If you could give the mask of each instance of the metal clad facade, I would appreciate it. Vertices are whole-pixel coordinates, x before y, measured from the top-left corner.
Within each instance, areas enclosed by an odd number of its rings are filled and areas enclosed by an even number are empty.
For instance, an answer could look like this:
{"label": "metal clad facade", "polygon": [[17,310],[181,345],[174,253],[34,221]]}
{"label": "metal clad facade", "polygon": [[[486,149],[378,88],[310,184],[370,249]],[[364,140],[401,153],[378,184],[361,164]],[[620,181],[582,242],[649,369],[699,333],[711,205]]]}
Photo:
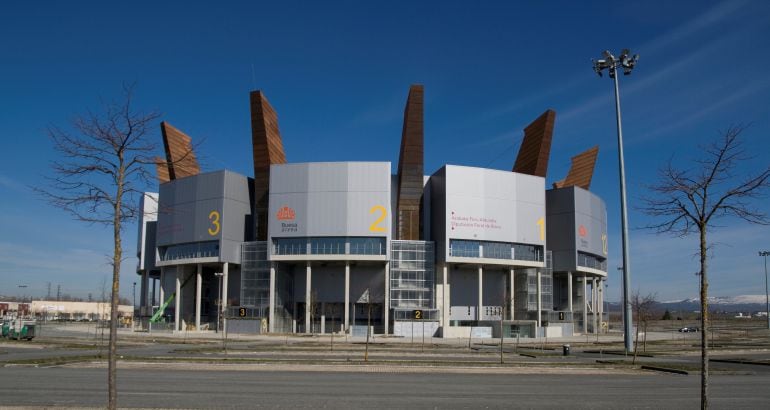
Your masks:
{"label": "metal clad facade", "polygon": [[389,162],[339,162],[337,163],[313,163],[273,165],[271,169],[270,194],[270,206],[268,222],[270,237],[358,236],[369,236],[386,237],[390,241],[391,231],[391,167]]}
{"label": "metal clad facade", "polygon": [[244,176],[227,171],[218,171],[175,180],[160,186],[158,225],[156,237],[158,246],[166,246],[199,242],[220,241],[220,261],[240,263],[240,243],[247,239],[247,220],[251,214],[248,179]]}
{"label": "metal clad facade", "polygon": [[553,251],[554,263],[554,271],[575,271],[577,267],[577,251],[584,252],[603,258],[607,258],[607,224],[606,205],[599,197],[589,191],[573,186],[565,188],[554,189],[547,191],[548,245],[548,249]]}
{"label": "metal clad facade", "polygon": [[[449,239],[457,239],[545,245],[545,178],[504,171],[448,165],[432,176],[433,239],[437,242],[437,256],[444,259],[448,253]],[[437,225],[443,224],[443,230]]]}

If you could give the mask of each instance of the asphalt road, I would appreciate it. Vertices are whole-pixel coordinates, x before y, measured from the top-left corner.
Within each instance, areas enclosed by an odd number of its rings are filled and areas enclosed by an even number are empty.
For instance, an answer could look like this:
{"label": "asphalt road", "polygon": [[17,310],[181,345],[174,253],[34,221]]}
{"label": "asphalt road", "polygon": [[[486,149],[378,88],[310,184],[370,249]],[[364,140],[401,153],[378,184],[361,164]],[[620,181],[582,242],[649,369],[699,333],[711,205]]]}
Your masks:
{"label": "asphalt road", "polygon": [[[363,372],[251,371],[228,371],[150,368],[118,370],[119,407],[150,408],[318,408],[342,409],[445,408],[698,408],[699,375],[687,376],[651,373],[633,374],[485,374],[409,373],[382,367]],[[42,406],[101,407],[106,403],[105,369],[69,367],[0,367],[0,406]],[[712,375],[711,402],[713,408],[746,409],[766,408],[770,395],[770,375],[764,373],[749,375]]]}

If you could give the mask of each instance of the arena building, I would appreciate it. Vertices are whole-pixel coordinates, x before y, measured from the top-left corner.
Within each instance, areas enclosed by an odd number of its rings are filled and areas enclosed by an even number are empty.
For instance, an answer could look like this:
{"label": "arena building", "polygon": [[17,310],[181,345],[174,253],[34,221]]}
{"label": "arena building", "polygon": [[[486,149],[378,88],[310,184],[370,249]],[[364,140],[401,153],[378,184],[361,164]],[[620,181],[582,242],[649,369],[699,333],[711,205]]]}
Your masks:
{"label": "arena building", "polygon": [[411,86],[406,103],[399,161],[394,170],[390,162],[341,162],[287,163],[276,112],[260,90],[250,93],[254,174],[252,178],[226,170],[201,173],[189,137],[164,121],[161,125],[166,157],[157,159],[159,193],[145,193],[138,239],[138,271],[141,276],[140,314],[146,326],[175,330],[208,330],[225,328],[230,332],[263,333],[321,333],[338,332],[451,337],[542,336],[554,337],[601,331],[604,321],[603,290],[607,275],[606,209],[603,201],[588,190],[598,152],[596,147],[574,157],[568,176],[546,189],[546,174],[556,114],[550,109],[525,128],[521,147],[511,172],[447,164],[429,175],[424,173],[423,86]]}

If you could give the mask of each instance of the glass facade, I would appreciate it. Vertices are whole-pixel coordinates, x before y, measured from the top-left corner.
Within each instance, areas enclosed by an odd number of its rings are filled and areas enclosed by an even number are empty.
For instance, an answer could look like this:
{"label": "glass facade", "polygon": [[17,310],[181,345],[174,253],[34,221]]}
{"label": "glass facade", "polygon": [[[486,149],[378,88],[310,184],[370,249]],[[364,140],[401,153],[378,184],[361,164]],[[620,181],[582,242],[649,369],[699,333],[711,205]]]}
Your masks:
{"label": "glass facade", "polygon": [[266,241],[244,243],[242,247],[241,286],[241,306],[256,309],[255,316],[263,318],[268,316],[270,285],[270,264],[267,259],[267,242]]}
{"label": "glass facade", "polygon": [[607,272],[607,265],[606,258],[602,258],[594,255],[578,251],[578,258],[577,265],[580,266],[589,268],[596,269]]}
{"label": "glass facade", "polygon": [[393,240],[391,244],[390,279],[390,290],[391,308],[396,309],[423,308],[429,309],[435,307],[434,294],[435,275],[434,256],[434,242]]}
{"label": "glass facade", "polygon": [[169,261],[187,259],[206,258],[219,256],[219,241],[208,241],[206,242],[199,242],[167,246],[158,248],[158,253],[161,261]]}
{"label": "glass facade", "polygon": [[386,237],[302,237],[300,238],[274,238],[272,242],[273,244],[273,255],[305,255],[309,254],[316,255],[386,255]]}
{"label": "glass facade", "polygon": [[450,243],[449,256],[462,257],[515,260],[543,262],[543,246],[501,242],[450,239]]}

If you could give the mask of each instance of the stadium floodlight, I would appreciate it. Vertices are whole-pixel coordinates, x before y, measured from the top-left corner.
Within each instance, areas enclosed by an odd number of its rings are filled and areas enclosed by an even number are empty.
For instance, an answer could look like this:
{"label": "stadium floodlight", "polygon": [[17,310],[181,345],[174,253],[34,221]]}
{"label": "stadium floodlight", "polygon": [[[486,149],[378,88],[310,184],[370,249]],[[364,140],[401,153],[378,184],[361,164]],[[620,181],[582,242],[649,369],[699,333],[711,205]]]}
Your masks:
{"label": "stadium floodlight", "polygon": [[604,59],[592,60],[594,70],[601,78],[603,70],[608,70],[609,77],[613,79],[614,85],[616,118],[618,143],[621,212],[623,285],[623,307],[624,341],[626,352],[633,352],[632,333],[632,318],[630,298],[630,269],[627,218],[626,189],[622,134],[622,127],[618,79],[616,74],[619,67],[623,70],[624,75],[629,75],[635,66],[639,58],[636,54],[632,56],[629,49],[623,49],[618,59],[607,49],[602,54]]}

